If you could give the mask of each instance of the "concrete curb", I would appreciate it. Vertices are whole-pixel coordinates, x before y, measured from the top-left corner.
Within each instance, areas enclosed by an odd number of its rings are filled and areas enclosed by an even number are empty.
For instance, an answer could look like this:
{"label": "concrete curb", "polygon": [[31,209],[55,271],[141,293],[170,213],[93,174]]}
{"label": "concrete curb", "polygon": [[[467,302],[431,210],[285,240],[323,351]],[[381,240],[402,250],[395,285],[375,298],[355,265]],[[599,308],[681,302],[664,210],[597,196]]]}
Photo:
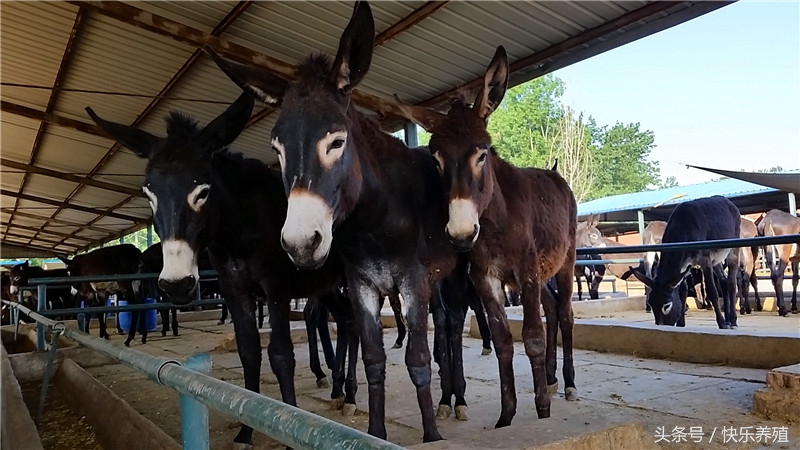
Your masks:
{"label": "concrete curb", "polygon": [[21,388],[12,368],[10,360],[4,346],[0,346],[0,371],[2,378],[2,392],[0,396],[2,416],[2,424],[0,428],[1,444],[3,449],[29,449],[34,450],[43,449],[37,430],[22,396]]}

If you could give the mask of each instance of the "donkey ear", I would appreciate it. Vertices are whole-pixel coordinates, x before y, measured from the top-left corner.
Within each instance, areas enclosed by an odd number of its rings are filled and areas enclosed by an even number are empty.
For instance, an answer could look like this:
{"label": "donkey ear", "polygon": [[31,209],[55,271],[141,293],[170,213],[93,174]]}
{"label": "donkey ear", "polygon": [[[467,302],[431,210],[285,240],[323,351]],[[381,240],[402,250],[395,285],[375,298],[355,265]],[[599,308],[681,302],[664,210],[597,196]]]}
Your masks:
{"label": "donkey ear", "polygon": [[483,85],[476,99],[473,109],[477,111],[480,118],[486,120],[502,101],[508,84],[509,70],[507,55],[503,46],[498,46],[495,54],[485,73]]}
{"label": "donkey ear", "polygon": [[198,138],[203,144],[207,150],[214,151],[221,149],[233,142],[244,129],[250,118],[254,104],[254,99],[251,93],[245,90],[224,112],[205,127]]}
{"label": "donkey ear", "polygon": [[159,147],[161,139],[146,132],[133,127],[107,121],[99,117],[90,107],[86,107],[85,109],[93,121],[111,137],[119,142],[138,156],[144,158],[151,158]]}
{"label": "donkey ear", "polygon": [[279,105],[285,92],[289,86],[289,82],[267,71],[236,63],[222,57],[210,46],[207,45],[202,48],[212,59],[216,64],[228,77],[242,89],[250,92],[263,102],[272,105]]}
{"label": "donkey ear", "polygon": [[354,7],[353,14],[348,25],[344,31],[340,39],[338,51],[332,67],[331,80],[335,88],[346,94],[350,92],[361,80],[366,74],[370,66],[373,53],[375,27],[371,9],[366,1],[357,1]]}
{"label": "donkey ear", "polygon": [[427,131],[432,133],[433,131],[441,122],[444,119],[445,115],[426,107],[418,106],[409,104],[401,100],[397,94],[394,94],[398,107],[406,119],[410,120],[419,125]]}
{"label": "donkey ear", "polygon": [[629,265],[629,269],[634,276],[641,282],[652,289],[653,287],[653,281],[646,274],[642,272],[637,268],[630,266]]}

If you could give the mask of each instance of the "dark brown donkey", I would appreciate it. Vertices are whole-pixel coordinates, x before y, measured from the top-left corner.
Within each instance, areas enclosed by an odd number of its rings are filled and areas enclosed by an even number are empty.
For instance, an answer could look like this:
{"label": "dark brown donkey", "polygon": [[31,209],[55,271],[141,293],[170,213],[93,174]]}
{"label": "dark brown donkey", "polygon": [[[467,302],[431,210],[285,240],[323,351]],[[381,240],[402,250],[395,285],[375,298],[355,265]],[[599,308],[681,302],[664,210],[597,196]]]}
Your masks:
{"label": "dark brown donkey", "polygon": [[362,355],[369,388],[369,433],[385,439],[385,357],[379,313],[383,296],[399,291],[407,305],[409,335],[405,360],[421,411],[425,441],[441,439],[435,420],[430,388],[431,368],[427,332],[429,298],[436,283],[450,273],[457,255],[444,234],[447,210],[430,153],[420,149],[409,149],[399,140],[383,132],[377,124],[359,112],[351,100],[351,93],[368,71],[373,51],[374,23],[369,4],[359,1],[340,40],[338,52],[333,61],[323,55],[312,55],[298,66],[296,81],[284,91],[274,89],[282,83],[268,73],[217,59],[218,65],[239,85],[271,103],[282,97],[281,111],[272,132],[271,144],[279,159],[289,207],[281,235],[282,246],[299,268],[315,268],[336,254],[330,244],[338,248],[343,260],[357,326],[361,333]]}
{"label": "dark brown donkey", "polygon": [[[244,92],[226,111],[204,127],[189,117],[174,112],[167,118],[167,137],[159,137],[135,128],[103,120],[89,109],[90,116],[101,128],[139,156],[148,159],[143,190],[150,201],[155,228],[162,241],[163,265],[157,284],[176,305],[186,305],[193,299],[198,280],[198,254],[208,247],[212,265],[217,272],[221,291],[232,317],[239,356],[243,366],[246,389],[259,393],[262,354],[255,314],[257,298],[266,298],[270,314],[271,338],[267,350],[270,366],[277,377],[283,401],[296,406],[294,383],[295,359],[290,334],[289,311],[291,298],[318,296],[330,309],[337,321],[338,338],[332,397],[336,405],[353,405],[346,410],[354,412],[356,391],[355,360],[352,353],[345,381],[344,352],[358,347],[349,305],[338,289],[343,275],[341,265],[334,257],[317,271],[298,271],[280,247],[280,231],[288,209],[280,174],[260,162],[228,151],[226,146],[234,140],[249,120],[254,101],[250,94]],[[234,442],[250,445],[253,429],[243,424]]]}
{"label": "dark brown donkey", "polygon": [[[793,289],[791,303],[791,313],[797,313],[797,288],[800,277],[798,273],[798,266],[800,262],[800,242],[792,244],[772,245],[765,246],[765,258],[770,269],[770,276],[775,292],[779,315],[783,316],[787,315],[783,291],[784,272],[790,263],[792,268],[792,285]],[[778,236],[794,234],[800,234],[800,218],[780,210],[774,209],[769,211],[757,223],[759,235],[764,236]],[[773,248],[776,252],[778,257],[777,265],[773,260]]]}
{"label": "dark brown donkey", "polygon": [[[441,182],[449,202],[449,219],[445,229],[454,245],[464,251],[471,250],[471,276],[486,308],[499,365],[501,381],[502,411],[496,427],[509,425],[516,411],[516,397],[512,364],[513,342],[504,308],[503,283],[520,292],[524,312],[523,339],[532,368],[535,388],[535,403],[538,416],[544,418],[550,416],[550,399],[547,386],[556,384],[555,361],[557,325],[561,327],[564,356],[563,372],[567,399],[576,399],[572,353],[573,318],[571,304],[573,267],[575,262],[576,203],[568,185],[556,171],[531,168],[523,169],[512,166],[495,154],[486,126],[489,116],[502,100],[508,83],[508,62],[504,47],[499,47],[485,74],[484,84],[472,108],[462,99],[456,100],[446,116],[426,108],[402,105],[407,116],[431,132],[430,150],[435,158]],[[542,289],[549,278],[556,276],[558,301]],[[543,296],[548,328],[546,346],[540,311]]]}

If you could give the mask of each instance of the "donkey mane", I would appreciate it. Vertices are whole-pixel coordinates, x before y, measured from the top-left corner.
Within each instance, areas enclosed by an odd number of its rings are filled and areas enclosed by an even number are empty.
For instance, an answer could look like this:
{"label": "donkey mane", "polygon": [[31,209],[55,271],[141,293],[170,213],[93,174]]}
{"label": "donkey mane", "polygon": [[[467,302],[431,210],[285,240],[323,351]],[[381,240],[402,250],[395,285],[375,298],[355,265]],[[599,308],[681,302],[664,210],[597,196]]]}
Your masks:
{"label": "donkey mane", "polygon": [[172,111],[166,119],[167,125],[167,134],[170,136],[176,135],[183,136],[192,136],[197,134],[200,130],[197,120],[192,117],[177,111]]}
{"label": "donkey mane", "polygon": [[332,70],[332,61],[329,55],[323,53],[315,52],[308,55],[296,68],[296,73],[299,81],[298,85],[308,85],[310,86],[322,84],[327,84]]}

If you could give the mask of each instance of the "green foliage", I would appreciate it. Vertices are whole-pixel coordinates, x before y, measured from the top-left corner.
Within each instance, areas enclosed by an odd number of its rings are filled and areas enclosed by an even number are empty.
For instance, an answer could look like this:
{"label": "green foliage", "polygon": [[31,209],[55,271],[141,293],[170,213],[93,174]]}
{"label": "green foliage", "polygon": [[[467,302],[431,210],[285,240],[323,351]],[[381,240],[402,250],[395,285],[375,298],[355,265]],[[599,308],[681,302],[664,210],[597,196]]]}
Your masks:
{"label": "green foliage", "polygon": [[667,188],[678,187],[679,185],[675,177],[673,176],[668,176],[666,179],[659,184],[659,189],[663,189]]}
{"label": "green foliage", "polygon": [[[518,167],[550,167],[555,156],[559,155],[559,167],[561,171],[564,155],[571,152],[576,165],[592,164],[590,169],[578,171],[576,166],[563,166],[572,173],[563,172],[576,193],[586,201],[610,195],[642,191],[653,187],[676,184],[674,178],[661,183],[658,163],[648,159],[654,144],[654,133],[649,130],[641,130],[639,123],[617,123],[612,126],[599,126],[591,116],[587,120],[581,115],[570,114],[570,109],[562,106],[560,100],[565,90],[563,81],[551,74],[509,89],[502,104],[492,116],[488,128],[499,155]],[[590,155],[580,156],[580,145],[564,146],[564,128],[576,120],[580,122],[569,126],[584,131]],[[580,184],[576,173],[584,174],[591,180]]]}
{"label": "green foliage", "polygon": [[623,124],[618,122],[613,126],[596,128],[592,133],[594,141],[593,160],[596,168],[595,177],[595,184],[587,199],[593,199],[613,195],[643,191],[659,183],[660,170],[657,162],[652,162],[647,159],[654,145],[654,133],[649,130],[640,130],[640,123]]}
{"label": "green foliage", "polygon": [[501,105],[493,114],[488,127],[494,145],[501,157],[519,167],[545,167],[548,157],[548,147],[542,132],[560,116],[559,98],[564,94],[564,83],[551,74],[514,87],[508,90]]}

